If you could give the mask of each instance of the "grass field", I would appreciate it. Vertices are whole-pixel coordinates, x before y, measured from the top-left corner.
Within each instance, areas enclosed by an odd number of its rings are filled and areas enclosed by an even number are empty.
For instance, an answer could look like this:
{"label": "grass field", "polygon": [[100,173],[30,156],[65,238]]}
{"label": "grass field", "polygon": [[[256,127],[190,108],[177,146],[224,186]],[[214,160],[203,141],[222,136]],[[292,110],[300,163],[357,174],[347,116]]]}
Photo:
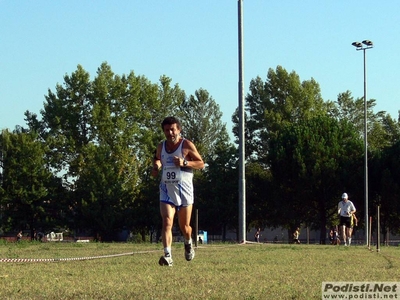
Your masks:
{"label": "grass field", "polygon": [[[173,244],[174,267],[162,267],[158,265],[158,260],[162,253],[162,244],[96,243],[23,243],[0,243],[0,299],[7,299],[321,299],[321,285],[323,281],[400,281],[400,247],[382,247],[379,253],[369,250],[364,246],[297,245],[279,244],[222,244],[202,245],[197,248],[195,260],[189,262],[185,261],[183,253],[183,244]],[[19,259],[30,259],[25,262],[15,262]],[[67,258],[78,258],[83,260],[63,260]],[[6,257],[14,262],[5,262]],[[52,262],[43,262],[49,258]],[[38,262],[29,261],[37,258]]]}

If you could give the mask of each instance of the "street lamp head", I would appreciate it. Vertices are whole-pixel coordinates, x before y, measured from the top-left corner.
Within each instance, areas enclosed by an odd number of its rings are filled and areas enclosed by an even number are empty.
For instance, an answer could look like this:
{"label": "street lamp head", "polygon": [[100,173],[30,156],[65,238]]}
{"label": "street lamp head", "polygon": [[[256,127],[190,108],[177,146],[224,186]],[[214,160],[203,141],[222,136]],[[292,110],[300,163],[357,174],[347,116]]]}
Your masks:
{"label": "street lamp head", "polygon": [[369,40],[365,40],[361,42],[363,43],[363,44],[369,47],[373,47],[373,42]]}
{"label": "street lamp head", "polygon": [[351,44],[357,48],[362,48],[362,43],[358,42],[354,42]]}

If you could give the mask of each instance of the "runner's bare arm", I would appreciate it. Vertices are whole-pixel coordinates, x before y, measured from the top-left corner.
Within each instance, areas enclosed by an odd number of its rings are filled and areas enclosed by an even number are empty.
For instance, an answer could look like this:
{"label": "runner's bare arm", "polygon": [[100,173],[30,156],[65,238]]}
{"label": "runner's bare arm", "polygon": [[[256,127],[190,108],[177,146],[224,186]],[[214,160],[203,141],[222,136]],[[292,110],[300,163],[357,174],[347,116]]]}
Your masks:
{"label": "runner's bare arm", "polygon": [[153,177],[157,177],[160,169],[162,165],[161,162],[160,158],[161,156],[162,143],[160,143],[157,147],[155,154],[153,158],[153,167],[151,173],[151,174]]}
{"label": "runner's bare arm", "polygon": [[184,149],[185,158],[187,161],[187,166],[185,167],[189,167],[193,169],[203,169],[205,164],[195,145],[191,141],[187,140],[185,140]]}

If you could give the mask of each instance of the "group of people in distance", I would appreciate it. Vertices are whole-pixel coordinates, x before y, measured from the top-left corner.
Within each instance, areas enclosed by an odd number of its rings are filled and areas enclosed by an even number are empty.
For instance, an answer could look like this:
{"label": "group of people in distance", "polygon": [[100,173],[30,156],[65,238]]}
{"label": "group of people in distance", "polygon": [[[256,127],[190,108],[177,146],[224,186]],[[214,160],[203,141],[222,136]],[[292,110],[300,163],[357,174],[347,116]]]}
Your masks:
{"label": "group of people in distance", "polygon": [[349,246],[351,245],[353,229],[357,224],[358,221],[355,215],[356,209],[352,201],[349,200],[347,193],[342,193],[342,200],[338,204],[338,213],[340,217],[340,221],[339,225],[340,233],[338,231],[335,226],[331,228],[329,237],[331,241],[331,244],[336,245],[340,245],[341,242],[340,237],[341,236],[345,246]]}
{"label": "group of people in distance", "polygon": [[[357,226],[358,220],[355,215],[356,209],[352,201],[348,200],[348,194],[343,192],[342,196],[342,200],[338,204],[338,213],[340,217],[339,230],[338,230],[337,226],[332,226],[329,233],[329,238],[332,245],[341,245],[341,237],[345,246],[351,246],[352,236],[354,226]],[[300,232],[300,228],[298,226],[293,233],[293,243],[299,244],[301,243],[299,239]],[[255,241],[259,242],[260,233],[260,229],[259,227],[255,234]]]}

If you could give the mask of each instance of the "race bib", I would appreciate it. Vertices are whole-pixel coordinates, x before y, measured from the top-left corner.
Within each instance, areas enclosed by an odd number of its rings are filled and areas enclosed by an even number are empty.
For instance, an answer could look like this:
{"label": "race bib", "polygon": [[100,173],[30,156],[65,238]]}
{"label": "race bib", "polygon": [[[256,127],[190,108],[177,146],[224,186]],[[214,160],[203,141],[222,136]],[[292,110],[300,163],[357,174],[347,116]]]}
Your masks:
{"label": "race bib", "polygon": [[165,166],[164,168],[163,166],[162,181],[166,184],[178,184],[181,180],[181,172],[180,167],[172,166]]}

